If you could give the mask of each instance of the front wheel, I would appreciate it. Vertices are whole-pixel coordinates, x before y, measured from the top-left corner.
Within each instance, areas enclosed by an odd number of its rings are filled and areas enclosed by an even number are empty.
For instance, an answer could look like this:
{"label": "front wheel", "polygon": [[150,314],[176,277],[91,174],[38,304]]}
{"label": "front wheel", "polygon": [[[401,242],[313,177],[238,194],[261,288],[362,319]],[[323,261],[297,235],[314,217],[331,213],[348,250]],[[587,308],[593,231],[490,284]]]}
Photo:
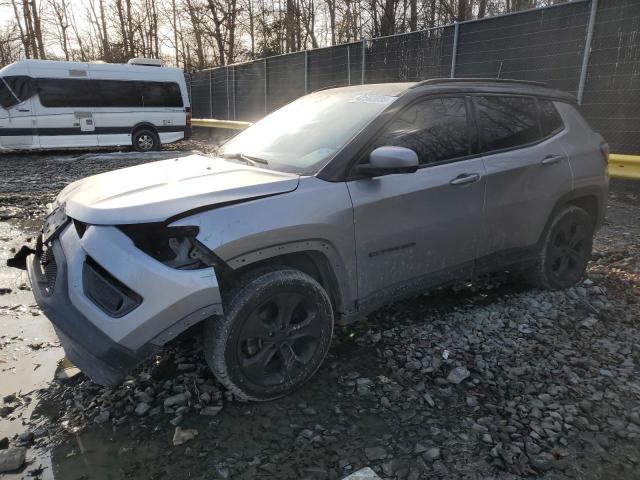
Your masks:
{"label": "front wheel", "polygon": [[157,135],[153,131],[145,129],[143,129],[135,132],[132,137],[132,145],[135,150],[139,152],[147,152],[161,149],[160,148],[160,141]]}
{"label": "front wheel", "polygon": [[590,257],[593,243],[594,227],[592,219],[584,209],[574,206],[566,206],[553,219],[546,233],[543,244],[535,264],[528,273],[531,283],[538,287],[551,290],[563,289],[575,285],[583,276]]}
{"label": "front wheel", "polygon": [[235,288],[225,303],[224,316],[207,320],[204,330],[204,350],[207,363],[219,381],[241,399],[265,401],[281,397],[293,391],[310,379],[320,366],[328,351],[333,331],[333,315],[331,302],[326,292],[316,280],[302,272],[290,268],[259,273],[248,277]]}

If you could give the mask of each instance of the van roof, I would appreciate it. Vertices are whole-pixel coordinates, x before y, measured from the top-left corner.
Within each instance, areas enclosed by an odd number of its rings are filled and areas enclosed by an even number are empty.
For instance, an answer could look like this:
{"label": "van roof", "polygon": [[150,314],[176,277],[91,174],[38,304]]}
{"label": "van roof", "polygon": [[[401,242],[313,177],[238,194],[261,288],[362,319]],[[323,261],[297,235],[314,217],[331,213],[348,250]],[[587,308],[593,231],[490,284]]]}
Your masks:
{"label": "van roof", "polygon": [[47,60],[25,59],[6,66],[0,70],[0,76],[9,75],[37,75],[51,71],[72,70],[86,70],[98,72],[103,71],[114,71],[138,73],[163,73],[174,72],[182,74],[180,69],[173,67],[168,67],[150,66],[134,64],[122,64],[60,61],[54,60]]}

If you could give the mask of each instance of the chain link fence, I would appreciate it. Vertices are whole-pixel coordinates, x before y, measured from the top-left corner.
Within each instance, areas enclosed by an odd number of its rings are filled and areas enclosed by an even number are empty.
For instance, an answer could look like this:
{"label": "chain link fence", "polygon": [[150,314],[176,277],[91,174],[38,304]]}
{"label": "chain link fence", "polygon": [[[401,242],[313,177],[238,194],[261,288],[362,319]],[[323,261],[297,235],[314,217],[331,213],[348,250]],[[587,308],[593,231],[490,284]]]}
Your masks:
{"label": "chain link fence", "polygon": [[640,154],[640,0],[577,0],[572,2],[484,19],[468,21],[431,29],[273,57],[196,72],[189,78],[193,117],[253,121],[303,95],[322,88],[372,83],[412,81],[443,77],[485,77],[542,81],[576,95],[586,117],[594,128],[604,136],[615,153]]}

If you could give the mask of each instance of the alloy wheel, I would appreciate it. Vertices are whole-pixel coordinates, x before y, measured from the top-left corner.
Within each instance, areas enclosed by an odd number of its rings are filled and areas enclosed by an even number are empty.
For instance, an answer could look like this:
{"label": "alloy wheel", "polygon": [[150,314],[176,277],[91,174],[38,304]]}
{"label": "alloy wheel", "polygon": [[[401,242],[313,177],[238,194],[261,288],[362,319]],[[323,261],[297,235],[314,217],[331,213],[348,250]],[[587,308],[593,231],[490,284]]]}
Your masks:
{"label": "alloy wheel", "polygon": [[258,385],[268,386],[294,382],[306,364],[312,361],[321,341],[322,329],[315,320],[319,313],[317,307],[307,301],[300,292],[281,292],[272,296],[253,310],[246,320],[238,337],[237,354],[240,368],[245,376]]}
{"label": "alloy wheel", "polygon": [[567,217],[558,226],[548,250],[548,260],[551,273],[559,282],[564,283],[569,281],[573,281],[580,276],[584,268],[586,262],[589,234],[587,227],[581,222],[571,217]]}

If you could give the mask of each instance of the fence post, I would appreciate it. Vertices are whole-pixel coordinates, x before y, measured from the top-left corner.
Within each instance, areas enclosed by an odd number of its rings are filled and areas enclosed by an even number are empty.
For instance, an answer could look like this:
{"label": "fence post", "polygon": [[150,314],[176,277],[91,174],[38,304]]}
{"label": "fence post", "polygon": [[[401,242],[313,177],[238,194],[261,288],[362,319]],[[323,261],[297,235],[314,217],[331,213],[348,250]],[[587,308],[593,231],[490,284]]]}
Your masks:
{"label": "fence post", "polygon": [[361,75],[361,84],[365,84],[365,76],[366,56],[366,50],[367,40],[363,38],[362,43],[362,51],[361,66],[362,70]]}
{"label": "fence post", "polygon": [[305,50],[304,55],[304,91],[306,95],[308,92],[308,50]]}
{"label": "fence post", "polygon": [[351,83],[351,76],[350,57],[350,44],[347,44],[347,64],[348,70],[347,68],[348,80],[348,84],[350,87]]}
{"label": "fence post", "polygon": [[230,119],[230,101],[229,80],[229,68],[227,65],[226,70],[226,88],[227,108],[227,119]]}
{"label": "fence post", "polygon": [[212,118],[213,118],[212,109],[213,105],[212,86],[212,69],[210,69],[209,72],[209,84],[210,104],[210,113],[209,117]]}
{"label": "fence post", "polygon": [[232,80],[233,104],[233,120],[236,120],[236,91],[235,72],[235,68],[232,64],[231,68],[232,70]]}
{"label": "fence post", "polygon": [[267,60],[268,59],[264,58],[264,112],[266,116],[268,110],[267,101],[268,103],[267,96],[267,84],[268,86],[267,77]]}
{"label": "fence post", "polygon": [[455,21],[454,24],[454,39],[452,55],[452,59],[450,73],[450,77],[453,78],[455,77],[455,73],[457,56],[458,43],[459,31],[459,22]]}
{"label": "fence post", "polygon": [[577,93],[577,101],[580,106],[582,104],[587,73],[593,34],[595,23],[598,0],[591,0],[591,5],[589,21],[587,31],[580,75]]}

